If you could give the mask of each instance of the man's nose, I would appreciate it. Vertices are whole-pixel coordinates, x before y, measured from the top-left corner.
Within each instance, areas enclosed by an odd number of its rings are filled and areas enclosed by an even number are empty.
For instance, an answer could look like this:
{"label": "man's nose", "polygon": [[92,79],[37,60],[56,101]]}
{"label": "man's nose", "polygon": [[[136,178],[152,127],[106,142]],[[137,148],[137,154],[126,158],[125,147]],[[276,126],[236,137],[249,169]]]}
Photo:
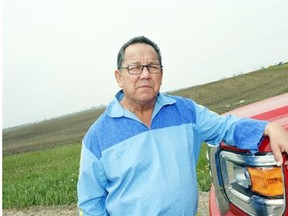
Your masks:
{"label": "man's nose", "polygon": [[148,65],[144,66],[142,71],[140,75],[142,78],[146,77],[150,77],[150,72],[148,68]]}

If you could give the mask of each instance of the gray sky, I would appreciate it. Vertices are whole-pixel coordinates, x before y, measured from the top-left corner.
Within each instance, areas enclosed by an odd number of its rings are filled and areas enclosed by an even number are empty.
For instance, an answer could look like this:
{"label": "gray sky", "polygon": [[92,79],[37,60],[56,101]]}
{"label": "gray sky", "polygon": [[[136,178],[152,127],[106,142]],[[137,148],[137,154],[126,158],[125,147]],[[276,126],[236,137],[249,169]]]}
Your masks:
{"label": "gray sky", "polygon": [[201,84],[229,77],[241,73],[245,73],[283,61],[288,61],[288,1],[222,1],[144,0],[110,0],[106,1],[76,0],[3,0],[3,124],[4,128],[38,121],[91,108],[92,106],[107,105],[119,89],[114,78],[114,71],[116,67],[116,57],[121,45],[134,36],[145,35],[158,44],[162,53],[164,72],[162,92],[169,91]]}

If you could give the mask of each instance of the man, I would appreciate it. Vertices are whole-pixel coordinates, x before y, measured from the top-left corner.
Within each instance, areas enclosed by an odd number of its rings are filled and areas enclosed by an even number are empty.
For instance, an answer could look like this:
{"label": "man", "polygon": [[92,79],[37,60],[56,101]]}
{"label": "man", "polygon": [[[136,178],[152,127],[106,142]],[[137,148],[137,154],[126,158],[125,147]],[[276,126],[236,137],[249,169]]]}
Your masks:
{"label": "man", "polygon": [[120,50],[118,56],[117,69],[114,74],[118,84],[121,89],[105,111],[91,127],[83,139],[78,186],[78,203],[80,215],[191,215],[195,215],[197,211],[198,197],[196,171],[196,165],[201,145],[204,141],[216,144],[223,140],[232,145],[256,152],[258,144],[263,135],[270,136],[271,147],[280,166],[282,162],[281,152],[288,150],[288,136],[286,131],[279,126],[268,122],[249,119],[239,119],[234,116],[223,117],[197,104],[193,100],[180,97],[165,95],[159,92],[162,81],[163,71],[160,51],[157,45],[146,37],[136,37],[124,44]]}

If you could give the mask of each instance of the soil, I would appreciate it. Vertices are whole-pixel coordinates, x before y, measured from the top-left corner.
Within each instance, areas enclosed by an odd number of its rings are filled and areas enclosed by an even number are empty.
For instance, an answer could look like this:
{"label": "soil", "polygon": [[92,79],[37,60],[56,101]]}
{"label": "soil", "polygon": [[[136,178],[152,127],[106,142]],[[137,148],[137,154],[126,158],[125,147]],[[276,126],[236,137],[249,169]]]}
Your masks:
{"label": "soil", "polygon": [[[22,210],[16,209],[7,209],[3,210],[3,216],[76,216],[77,214],[77,210],[76,205],[71,205],[69,206],[63,206],[43,207],[36,206],[34,207],[30,207],[26,209],[20,209]],[[198,216],[205,216],[209,215],[208,205],[209,197],[209,193],[207,192],[199,192],[199,197]]]}

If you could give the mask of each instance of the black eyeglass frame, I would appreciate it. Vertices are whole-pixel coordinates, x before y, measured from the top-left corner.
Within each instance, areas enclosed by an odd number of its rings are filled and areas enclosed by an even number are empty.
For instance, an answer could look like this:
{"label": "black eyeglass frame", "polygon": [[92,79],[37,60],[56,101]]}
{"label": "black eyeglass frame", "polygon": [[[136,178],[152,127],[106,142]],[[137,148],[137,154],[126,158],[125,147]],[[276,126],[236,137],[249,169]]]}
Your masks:
{"label": "black eyeglass frame", "polygon": [[[118,68],[121,70],[122,69],[127,69],[128,73],[132,75],[138,75],[142,73],[144,69],[144,67],[146,67],[150,74],[157,74],[162,72],[162,70],[163,66],[158,64],[148,64],[146,65],[129,65],[126,67],[122,67]],[[158,67],[159,65],[159,71],[155,72],[151,72],[150,70],[152,66],[153,68],[153,66],[157,66]],[[137,68],[137,67],[141,67],[141,68],[140,72],[136,73],[131,73],[131,70]],[[132,67],[134,68],[131,68]]]}

